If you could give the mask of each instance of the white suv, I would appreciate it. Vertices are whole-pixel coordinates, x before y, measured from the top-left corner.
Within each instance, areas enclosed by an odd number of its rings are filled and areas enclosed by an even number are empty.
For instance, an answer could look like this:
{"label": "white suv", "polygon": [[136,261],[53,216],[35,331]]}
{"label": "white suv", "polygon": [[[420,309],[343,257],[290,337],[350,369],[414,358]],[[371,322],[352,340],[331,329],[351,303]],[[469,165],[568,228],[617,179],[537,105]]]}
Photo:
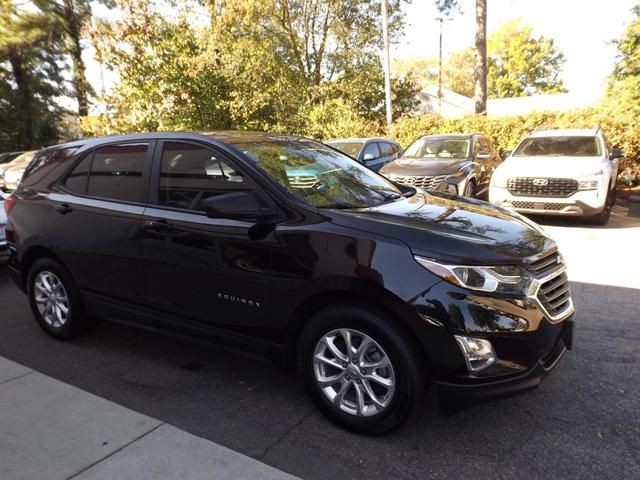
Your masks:
{"label": "white suv", "polygon": [[622,150],[609,148],[606,138],[599,129],[539,130],[523,138],[515,149],[493,173],[489,191],[489,202],[513,209],[521,213],[578,216],[588,217],[595,223],[603,225],[607,223],[612,208],[615,203],[615,186],[619,160],[623,155]]}

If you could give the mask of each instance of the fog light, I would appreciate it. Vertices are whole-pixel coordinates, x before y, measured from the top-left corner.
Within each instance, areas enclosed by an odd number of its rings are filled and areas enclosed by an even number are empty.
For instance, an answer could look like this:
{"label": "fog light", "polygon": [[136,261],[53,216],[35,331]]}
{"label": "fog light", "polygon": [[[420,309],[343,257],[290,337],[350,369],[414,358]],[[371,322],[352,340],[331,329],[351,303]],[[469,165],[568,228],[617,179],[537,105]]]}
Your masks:
{"label": "fog light", "polygon": [[456,195],[458,194],[458,190],[456,185],[454,184],[447,184],[446,191],[449,194]]}
{"label": "fog light", "polygon": [[484,339],[455,335],[454,336],[461,350],[469,372],[474,373],[486,369],[495,363],[497,358],[491,342]]}

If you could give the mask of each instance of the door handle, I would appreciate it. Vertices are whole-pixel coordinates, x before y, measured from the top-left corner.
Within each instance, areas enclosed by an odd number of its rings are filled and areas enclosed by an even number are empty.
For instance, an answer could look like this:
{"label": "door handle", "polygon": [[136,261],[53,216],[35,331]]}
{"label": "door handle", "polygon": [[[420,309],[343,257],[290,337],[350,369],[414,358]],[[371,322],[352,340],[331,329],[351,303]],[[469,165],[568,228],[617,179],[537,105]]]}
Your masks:
{"label": "door handle", "polygon": [[144,221],[144,229],[156,232],[169,232],[173,230],[173,226],[165,220],[159,220],[155,221],[151,220]]}
{"label": "door handle", "polygon": [[67,204],[57,204],[53,206],[54,210],[63,215],[64,215],[71,212],[72,208]]}

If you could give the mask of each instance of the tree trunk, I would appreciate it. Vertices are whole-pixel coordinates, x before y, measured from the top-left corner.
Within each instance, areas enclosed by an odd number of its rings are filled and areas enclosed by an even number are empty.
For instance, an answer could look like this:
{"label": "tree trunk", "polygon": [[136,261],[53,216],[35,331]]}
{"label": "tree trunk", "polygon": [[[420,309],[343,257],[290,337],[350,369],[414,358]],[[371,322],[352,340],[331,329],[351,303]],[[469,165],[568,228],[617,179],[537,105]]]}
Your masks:
{"label": "tree trunk", "polygon": [[17,108],[15,121],[17,125],[16,132],[17,135],[16,142],[17,149],[29,149],[34,146],[33,117],[33,107],[31,91],[28,76],[23,66],[20,53],[13,51],[9,51],[8,56],[12,68],[13,80],[15,81],[17,89],[17,100],[15,104]]}
{"label": "tree trunk", "polygon": [[69,37],[69,52],[72,59],[72,67],[73,69],[72,82],[76,99],[78,104],[78,112],[79,116],[88,116],[88,98],[91,88],[86,78],[85,67],[82,57],[82,50],[80,42],[81,38],[81,20],[74,8],[74,4],[73,0],[64,0],[65,19],[67,32]]}
{"label": "tree trunk", "polygon": [[487,49],[486,42],[487,1],[488,0],[476,0],[476,9],[475,62],[474,78],[475,86],[475,113],[486,115],[487,101],[487,62],[486,53]]}

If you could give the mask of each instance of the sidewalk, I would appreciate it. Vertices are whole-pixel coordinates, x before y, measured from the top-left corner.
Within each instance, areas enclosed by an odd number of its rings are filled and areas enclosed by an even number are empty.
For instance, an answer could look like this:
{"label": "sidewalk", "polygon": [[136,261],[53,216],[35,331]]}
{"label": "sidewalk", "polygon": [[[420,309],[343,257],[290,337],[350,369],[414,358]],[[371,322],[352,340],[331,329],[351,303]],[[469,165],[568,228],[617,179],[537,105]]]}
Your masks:
{"label": "sidewalk", "polygon": [[88,393],[0,357],[0,478],[9,480],[26,479],[126,480],[136,479],[295,479],[292,476],[221,446]]}

